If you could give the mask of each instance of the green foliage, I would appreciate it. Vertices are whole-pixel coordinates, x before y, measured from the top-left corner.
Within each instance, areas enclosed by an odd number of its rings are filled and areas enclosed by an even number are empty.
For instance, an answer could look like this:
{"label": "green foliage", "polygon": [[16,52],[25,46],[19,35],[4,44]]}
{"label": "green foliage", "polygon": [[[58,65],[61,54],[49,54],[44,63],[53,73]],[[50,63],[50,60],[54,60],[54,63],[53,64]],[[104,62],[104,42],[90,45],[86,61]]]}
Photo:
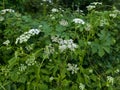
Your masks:
{"label": "green foliage", "polygon": [[86,15],[83,13],[75,11],[72,12],[68,10],[57,9],[55,8],[51,10],[50,14],[45,16],[40,15],[33,19],[30,15],[26,14],[21,14],[11,9],[0,10],[0,90],[46,90],[50,89],[55,90],[79,90],[77,89],[84,90],[116,90],[120,88],[120,75],[119,77],[120,71],[120,41],[119,43],[120,37],[119,35],[120,31],[120,11],[115,9],[108,11],[103,11],[95,9],[88,10],[89,13]]}

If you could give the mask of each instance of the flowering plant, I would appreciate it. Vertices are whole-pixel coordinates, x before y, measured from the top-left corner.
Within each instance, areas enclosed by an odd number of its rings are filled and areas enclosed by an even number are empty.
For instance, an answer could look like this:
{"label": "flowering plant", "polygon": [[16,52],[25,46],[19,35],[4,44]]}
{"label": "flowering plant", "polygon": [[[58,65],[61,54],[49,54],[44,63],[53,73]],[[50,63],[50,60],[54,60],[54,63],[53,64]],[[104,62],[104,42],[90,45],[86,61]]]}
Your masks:
{"label": "flowering plant", "polygon": [[[68,89],[73,90],[96,90],[100,90],[104,89],[107,90],[114,89],[116,90],[120,88],[119,72],[120,66],[120,55],[119,57],[120,51],[119,43],[120,37],[119,38],[120,10],[103,11],[91,10],[86,16],[82,11],[81,13],[75,12],[71,13],[70,11],[58,9],[53,8],[50,14],[45,17],[40,16],[39,18],[33,18],[28,15],[23,15],[17,12],[10,9],[1,10],[0,15],[0,89],[3,90],[15,89],[20,90],[68,90]],[[97,3],[91,3],[96,5],[98,5],[98,1]]]}

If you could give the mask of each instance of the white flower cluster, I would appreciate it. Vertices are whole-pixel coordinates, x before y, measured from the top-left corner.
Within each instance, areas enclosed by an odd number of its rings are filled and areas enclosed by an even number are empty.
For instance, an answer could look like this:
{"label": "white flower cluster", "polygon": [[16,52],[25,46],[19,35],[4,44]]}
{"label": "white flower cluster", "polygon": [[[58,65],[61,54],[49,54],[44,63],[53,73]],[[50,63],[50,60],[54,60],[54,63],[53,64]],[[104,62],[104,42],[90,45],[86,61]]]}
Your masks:
{"label": "white flower cluster", "polygon": [[72,64],[68,63],[68,65],[66,66],[68,66],[67,70],[70,71],[71,71],[72,74],[78,73],[76,72],[80,69],[77,67],[77,64]]}
{"label": "white flower cluster", "polygon": [[108,15],[111,17],[114,18],[118,17],[117,16],[117,14],[112,13]]}
{"label": "white flower cluster", "polygon": [[120,70],[118,69],[117,69],[113,72],[118,73],[120,72]]}
{"label": "white flower cluster", "polygon": [[79,18],[75,18],[74,20],[73,18],[73,22],[77,24],[83,24],[84,26],[85,22],[81,19]]}
{"label": "white flower cluster", "polygon": [[92,10],[97,7],[93,5],[90,5],[86,7],[88,11]]}
{"label": "white flower cluster", "polygon": [[36,57],[32,56],[31,57],[27,59],[25,63],[29,66],[35,65],[36,63],[35,58]]}
{"label": "white flower cluster", "polygon": [[3,14],[6,14],[6,12],[14,13],[15,11],[11,9],[5,9],[0,11],[2,15]]}
{"label": "white flower cluster", "polygon": [[28,40],[28,38],[29,40],[31,36],[38,35],[40,32],[40,30],[36,29],[31,29],[27,32],[26,32],[18,37],[16,40],[15,44],[21,43],[20,44],[24,42],[27,42]]}
{"label": "white flower cluster", "polygon": [[4,19],[4,17],[2,16],[0,16],[0,21],[3,21]]}
{"label": "white flower cluster", "polygon": [[93,69],[89,69],[89,73],[93,73]]}
{"label": "white flower cluster", "polygon": [[86,89],[85,88],[85,85],[82,83],[79,84],[79,89],[82,90]]}
{"label": "white flower cluster", "polygon": [[91,25],[87,23],[85,29],[86,31],[90,31],[92,26]]}
{"label": "white flower cluster", "polygon": [[107,82],[113,85],[114,81],[114,78],[110,76],[107,76]]}
{"label": "white flower cluster", "polygon": [[77,47],[78,49],[78,47],[75,43],[74,44],[72,39],[66,40],[64,40],[58,37],[54,37],[54,36],[50,39],[52,39],[52,42],[57,42],[59,45],[59,50],[62,52],[67,49],[72,50],[70,51],[74,51]]}
{"label": "white flower cluster", "polygon": [[100,22],[100,26],[109,25],[108,20],[106,19],[101,19]]}
{"label": "white flower cluster", "polygon": [[3,42],[4,45],[9,45],[10,41],[9,40],[5,40],[7,41]]}
{"label": "white flower cluster", "polygon": [[51,13],[55,13],[60,11],[59,10],[55,8],[54,7],[51,11],[53,12]]}
{"label": "white flower cluster", "polygon": [[77,47],[77,46],[74,42],[73,44],[73,40],[71,39],[69,40],[61,40],[59,43],[59,50],[62,52],[68,48],[69,49],[72,51],[74,51]]}
{"label": "white flower cluster", "polygon": [[54,77],[50,77],[49,80],[52,81],[54,80]]}
{"label": "white flower cluster", "polygon": [[66,26],[68,25],[68,22],[67,21],[62,19],[59,23],[61,24],[59,25]]}
{"label": "white flower cluster", "polygon": [[48,1],[49,3],[53,3],[52,2],[51,0],[42,0],[43,2],[47,2]]}
{"label": "white flower cluster", "polygon": [[94,9],[95,7],[96,9],[96,5],[102,5],[102,3],[100,2],[92,2],[94,3],[89,3],[91,4],[86,7],[88,11],[90,11]]}
{"label": "white flower cluster", "polygon": [[54,51],[55,51],[53,46],[50,44],[46,46],[44,50],[45,55],[48,57],[49,57],[49,55],[54,53]]}
{"label": "white flower cluster", "polygon": [[27,68],[27,66],[23,64],[20,64],[19,70],[21,71],[25,71]]}
{"label": "white flower cluster", "polygon": [[102,2],[94,2],[92,3],[90,4],[92,5],[102,5]]}
{"label": "white flower cluster", "polygon": [[115,18],[117,17],[118,14],[119,16],[120,12],[119,10],[115,10],[110,14],[109,15],[110,17]]}
{"label": "white flower cluster", "polygon": [[50,18],[53,20],[55,20],[55,16],[52,14],[50,14]]}

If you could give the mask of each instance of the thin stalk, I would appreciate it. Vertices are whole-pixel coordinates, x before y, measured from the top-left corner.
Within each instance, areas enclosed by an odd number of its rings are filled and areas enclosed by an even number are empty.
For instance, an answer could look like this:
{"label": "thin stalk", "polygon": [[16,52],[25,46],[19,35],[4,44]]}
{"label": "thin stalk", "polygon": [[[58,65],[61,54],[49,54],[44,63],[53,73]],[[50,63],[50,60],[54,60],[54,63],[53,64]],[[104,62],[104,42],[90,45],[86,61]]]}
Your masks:
{"label": "thin stalk", "polygon": [[5,9],[5,0],[3,0],[3,9]]}

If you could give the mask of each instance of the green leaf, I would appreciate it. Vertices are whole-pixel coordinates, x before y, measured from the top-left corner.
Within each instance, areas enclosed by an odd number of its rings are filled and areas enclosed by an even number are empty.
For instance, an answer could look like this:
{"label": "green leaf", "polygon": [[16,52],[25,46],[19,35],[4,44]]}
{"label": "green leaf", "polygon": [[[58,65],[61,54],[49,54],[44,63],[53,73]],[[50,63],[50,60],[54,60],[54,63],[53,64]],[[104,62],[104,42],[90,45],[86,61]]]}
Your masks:
{"label": "green leaf", "polygon": [[18,74],[15,73],[17,72],[12,72],[11,71],[10,76],[12,80],[12,81],[16,82],[18,79]]}
{"label": "green leaf", "polygon": [[18,63],[16,62],[20,59],[18,58],[14,57],[8,61],[9,65],[9,67],[12,67]]}
{"label": "green leaf", "polygon": [[98,54],[101,58],[105,53],[103,49],[101,48],[99,48],[98,53]]}
{"label": "green leaf", "polygon": [[108,53],[110,53],[110,47],[108,46],[104,46],[103,49]]}
{"label": "green leaf", "polygon": [[39,89],[40,90],[49,90],[47,85],[43,84],[40,84]]}

